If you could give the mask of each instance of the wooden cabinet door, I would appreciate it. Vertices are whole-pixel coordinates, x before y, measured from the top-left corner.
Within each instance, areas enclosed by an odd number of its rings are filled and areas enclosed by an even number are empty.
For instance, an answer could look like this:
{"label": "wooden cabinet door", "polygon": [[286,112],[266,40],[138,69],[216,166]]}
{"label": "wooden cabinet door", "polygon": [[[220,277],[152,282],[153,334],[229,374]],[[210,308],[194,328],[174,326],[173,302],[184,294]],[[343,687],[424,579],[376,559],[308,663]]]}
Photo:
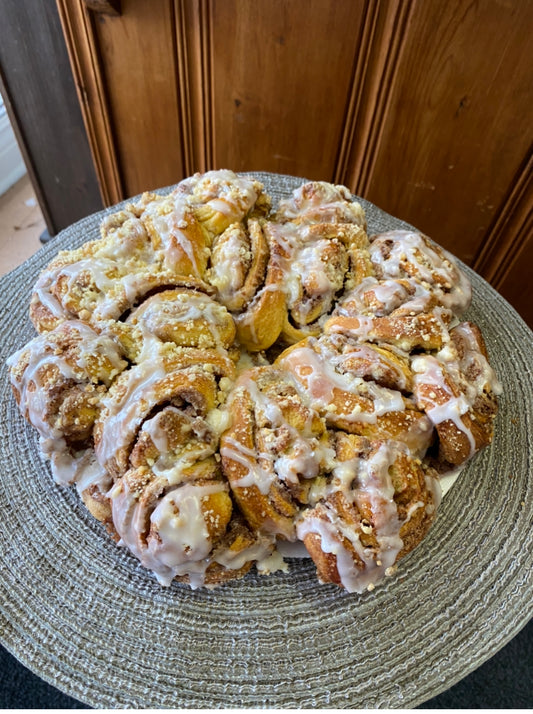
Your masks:
{"label": "wooden cabinet door", "polygon": [[111,203],[146,190],[174,183],[196,171],[225,167],[240,171],[270,171],[338,182],[430,235],[504,291],[533,325],[533,307],[511,287],[529,253],[528,230],[532,202],[530,172],[533,117],[532,49],[533,5],[529,0],[452,0],[208,0],[57,0],[104,201]]}
{"label": "wooden cabinet door", "polygon": [[224,0],[218,3],[195,0],[122,0],[120,15],[90,11],[82,0],[59,0],[59,7],[79,86],[106,197],[111,200],[176,181],[196,171],[225,167],[238,171],[264,170],[330,180],[335,173],[339,149],[346,126],[346,112],[359,50],[358,38],[364,26],[366,3],[362,0]]}

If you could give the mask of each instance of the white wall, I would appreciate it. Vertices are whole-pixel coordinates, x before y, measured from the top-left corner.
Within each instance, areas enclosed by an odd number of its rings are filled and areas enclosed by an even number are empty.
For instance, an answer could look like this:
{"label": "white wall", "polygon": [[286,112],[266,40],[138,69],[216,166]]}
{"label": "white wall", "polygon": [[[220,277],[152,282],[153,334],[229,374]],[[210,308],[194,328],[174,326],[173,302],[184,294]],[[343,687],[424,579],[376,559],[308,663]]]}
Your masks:
{"label": "white wall", "polygon": [[26,173],[26,168],[21,154],[1,97],[0,98],[0,196],[4,193]]}

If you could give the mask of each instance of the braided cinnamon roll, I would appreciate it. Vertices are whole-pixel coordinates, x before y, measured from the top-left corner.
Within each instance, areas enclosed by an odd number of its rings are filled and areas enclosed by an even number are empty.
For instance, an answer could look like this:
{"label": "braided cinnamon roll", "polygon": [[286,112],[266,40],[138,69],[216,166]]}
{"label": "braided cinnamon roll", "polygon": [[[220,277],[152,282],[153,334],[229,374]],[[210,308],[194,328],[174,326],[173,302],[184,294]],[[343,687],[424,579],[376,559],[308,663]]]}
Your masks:
{"label": "braided cinnamon roll", "polygon": [[93,471],[92,477],[99,478],[101,473],[96,474],[94,460],[89,458],[85,452],[92,447],[92,431],[108,388],[118,374],[122,373],[127,365],[113,340],[104,335],[99,335],[88,325],[79,321],[65,321],[49,333],[36,337],[9,359],[11,383],[16,400],[23,415],[38,430],[42,452],[51,459],[52,471],[56,480],[64,484],[88,477],[88,471]]}
{"label": "braided cinnamon roll", "polygon": [[[161,584],[168,585],[174,579],[185,581],[193,587],[216,585],[227,580],[242,577],[256,561],[265,560],[273,551],[273,540],[255,535],[239,516],[234,514],[228,486],[215,459],[211,456],[181,468],[177,479],[174,456],[184,438],[175,428],[172,413],[169,419],[155,417],[157,424],[146,422],[139,441],[131,456],[132,467],[117,482],[111,493],[113,522],[121,541],[140,561],[142,565],[153,572]],[[174,464],[169,468],[164,467],[169,463]]]}
{"label": "braided cinnamon roll", "polygon": [[412,358],[411,365],[414,372],[414,391],[419,407],[424,410],[434,425],[439,437],[439,464],[441,471],[462,464],[491,442],[493,434],[493,425],[497,410],[496,398],[501,392],[501,387],[488,361],[486,347],[479,329],[470,323],[462,323],[450,331],[451,343],[434,355],[417,355]]}
{"label": "braided cinnamon roll", "polygon": [[[224,307],[204,293],[184,287],[177,287],[152,294],[129,313],[121,330],[117,330],[122,339],[136,346],[135,361],[139,360],[142,353],[144,341],[156,338],[161,341],[184,347],[194,347],[202,349],[219,349],[224,352],[232,346],[236,333],[235,325],[231,316]],[[133,348],[128,353],[133,356]],[[132,328],[129,334],[127,328]]]}
{"label": "braided cinnamon roll", "polygon": [[257,219],[251,219],[245,224],[233,224],[214,240],[211,255],[211,268],[206,279],[217,289],[217,298],[233,315],[240,344],[246,349],[255,352],[267,349],[279,338],[285,316],[285,295],[283,289],[283,268],[277,245],[271,239],[268,230],[264,223]]}
{"label": "braided cinnamon roll", "polygon": [[280,224],[289,221],[299,224],[343,223],[356,225],[366,231],[366,217],[360,204],[354,200],[350,192],[345,186],[332,184],[321,181],[314,181],[305,183],[293,192],[291,198],[280,201],[278,208],[273,219]]}
{"label": "braided cinnamon roll", "polygon": [[231,172],[223,171],[210,173],[181,183],[168,197],[145,193],[136,203],[127,204],[126,208],[105,218],[102,225],[100,239],[86,244],[77,250],[63,251],[41,274],[35,287],[30,306],[30,316],[37,330],[43,332],[52,329],[63,320],[75,318],[97,325],[104,320],[117,320],[144,296],[154,290],[182,284],[185,278],[204,286],[204,291],[210,292],[204,280],[210,259],[212,239],[230,224],[266,210],[268,205],[260,183],[239,177]]}
{"label": "braided cinnamon roll", "polygon": [[209,257],[210,237],[199,222],[192,207],[188,205],[184,197],[174,192],[168,196],[162,198],[155,195],[149,195],[141,218],[151,239],[154,250],[162,255],[162,267],[172,274],[190,276],[201,279],[204,275],[208,262]]}
{"label": "braided cinnamon roll", "polygon": [[263,532],[279,535],[288,540],[295,540],[295,520],[302,504],[307,503],[309,489],[323,470],[330,453],[324,423],[302,400],[291,378],[282,371],[268,367],[260,367],[243,373],[236,383],[229,402],[231,425],[221,438],[220,451],[223,469],[239,507],[252,527]]}
{"label": "braided cinnamon roll", "polygon": [[391,439],[405,443],[414,454],[424,455],[432,439],[432,424],[411,398],[403,394],[412,380],[411,371],[405,356],[401,354],[360,345],[341,338],[332,339],[324,336],[320,338],[309,338],[289,348],[278,357],[276,365],[292,374],[308,397],[311,405],[326,421],[327,425],[374,439]]}
{"label": "braided cinnamon roll", "polygon": [[39,335],[10,359],[11,382],[20,410],[35,427],[57,482],[75,484],[87,508],[164,586],[176,579],[193,587],[211,587],[244,575],[254,564],[259,573],[285,568],[277,547],[303,540],[322,580],[359,593],[393,571],[396,562],[425,538],[440,500],[437,474],[448,473],[491,442],[499,389],[479,329],[469,323],[456,324],[470,300],[470,286],[453,257],[422,235],[411,231],[394,231],[367,238],[365,213],[346,188],[317,181],[305,183],[271,213],[270,199],[259,182],[223,169],[185,179],[169,195],[147,193],[102,220],[101,237],[75,250],[61,252],[39,276],[29,310]]}
{"label": "braided cinnamon roll", "polygon": [[364,278],[357,286],[340,300],[331,318],[325,322],[324,331],[328,334],[342,334],[364,341],[391,345],[408,352],[418,348],[430,350],[442,348],[449,339],[448,329],[453,316],[450,310],[439,305],[434,295],[416,281],[404,279],[392,280],[379,280],[370,276]]}
{"label": "braided cinnamon roll", "polygon": [[94,435],[96,456],[103,467],[116,478],[124,474],[129,466],[129,460],[140,428],[155,410],[160,411],[164,405],[174,405],[184,413],[188,424],[189,446],[195,446],[197,439],[191,439],[194,434],[204,446],[214,453],[223,415],[218,408],[224,398],[224,393],[234,375],[234,364],[228,357],[215,350],[176,347],[170,343],[151,343],[139,363],[134,365],[115,380],[103,402],[103,408],[95,425]]}
{"label": "braided cinnamon roll", "polygon": [[100,239],[85,244],[79,249],[61,252],[40,275],[34,289],[30,305],[30,316],[38,332],[45,332],[52,329],[65,319],[80,319],[96,326],[101,320],[117,318],[135,302],[137,296],[169,280],[169,274],[160,281],[161,259],[154,251],[143,223],[135,214],[135,206],[129,205],[125,209],[106,217],[102,222]]}
{"label": "braided cinnamon roll", "polygon": [[104,241],[94,241],[90,251],[85,248],[62,252],[40,275],[35,286],[30,305],[30,317],[38,332],[44,333],[52,329],[65,320],[78,319],[96,327],[108,320],[117,320],[147,294],[164,287],[188,284],[209,292],[209,287],[205,284],[187,277],[174,274],[162,268],[154,253],[154,261],[146,263],[142,260],[117,260],[108,256],[108,247]]}
{"label": "braided cinnamon roll", "polygon": [[462,314],[471,302],[471,285],[465,274],[459,269],[453,256],[421,234],[410,231],[397,230],[370,237],[370,255],[376,277],[380,279],[391,278],[395,279],[410,278],[415,280],[431,292],[439,304],[458,315]]}
{"label": "braided cinnamon roll", "polygon": [[292,223],[279,224],[271,224],[270,231],[273,239],[278,245],[284,268],[284,287],[287,311],[282,333],[282,339],[290,344],[309,336],[316,336],[320,334],[324,321],[333,309],[337,295],[343,292],[352,279],[353,272],[362,270],[360,256],[367,248],[368,240],[363,229],[356,225],[329,223],[310,225],[300,225]]}
{"label": "braided cinnamon roll", "polygon": [[278,246],[283,264],[287,311],[281,338],[287,343],[292,344],[308,336],[320,335],[325,318],[331,313],[338,295],[354,282],[358,282],[372,271],[364,213],[345,188],[321,182],[309,182],[294,192],[292,198],[281,202],[273,223],[268,226],[273,240]]}
{"label": "braided cinnamon roll", "polygon": [[298,537],[304,542],[316,565],[319,578],[322,582],[334,582],[350,592],[362,592],[366,589],[373,589],[375,583],[386,575],[392,574],[395,563],[420,542],[429,529],[440,500],[440,490],[436,473],[412,457],[404,444],[394,441],[371,441],[365,438],[338,432],[334,441],[336,464],[316,506],[303,512],[297,524]]}
{"label": "braided cinnamon roll", "polygon": [[240,176],[229,170],[217,170],[195,175],[180,182],[173,193],[178,197],[185,196],[188,205],[192,207],[195,216],[207,233],[212,238],[221,233],[231,225],[248,217],[257,217],[264,216],[269,212],[271,204],[270,198],[264,191],[264,187],[260,182]]}

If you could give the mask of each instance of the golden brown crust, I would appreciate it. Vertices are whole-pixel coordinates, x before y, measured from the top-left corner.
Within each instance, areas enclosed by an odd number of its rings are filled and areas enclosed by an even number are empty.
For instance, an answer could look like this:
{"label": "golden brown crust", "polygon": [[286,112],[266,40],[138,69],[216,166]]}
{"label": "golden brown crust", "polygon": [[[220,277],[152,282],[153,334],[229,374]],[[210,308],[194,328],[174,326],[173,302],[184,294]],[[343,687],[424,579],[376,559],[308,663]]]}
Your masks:
{"label": "golden brown crust", "polygon": [[315,507],[304,512],[298,524],[298,532],[315,563],[319,580],[343,585],[352,591],[360,592],[373,584],[376,571],[381,575],[390,574],[396,562],[418,544],[426,534],[433,520],[438,502],[438,492],[434,485],[436,473],[422,466],[400,443],[371,441],[359,436],[337,433],[331,442],[335,445],[337,466],[333,470],[322,497]]}
{"label": "golden brown crust", "polygon": [[260,252],[264,256],[264,260],[253,262],[250,268],[254,272],[248,285],[249,291],[248,298],[241,308],[235,315],[238,339],[243,348],[252,352],[257,352],[267,349],[276,342],[281,332],[286,313],[286,300],[283,284],[284,278],[283,267],[279,247],[272,238],[271,233],[267,227],[256,222],[250,222],[251,236],[257,235],[256,241],[260,248]]}
{"label": "golden brown crust", "polygon": [[459,466],[492,441],[494,422],[497,411],[497,406],[494,374],[488,362],[486,348],[479,329],[470,323],[463,323],[450,330],[450,342],[446,349],[433,355],[418,356],[413,359],[413,367],[416,372],[414,389],[418,405],[431,417],[439,437],[438,467],[445,469],[450,465]]}
{"label": "golden brown crust", "polygon": [[392,439],[405,442],[414,453],[423,454],[428,447],[431,437],[431,424],[423,412],[416,407],[414,401],[400,393],[397,382],[390,387],[384,385],[383,373],[388,367],[390,379],[394,369],[397,380],[404,384],[403,376],[411,377],[409,367],[397,356],[392,357],[385,363],[384,352],[377,353],[371,362],[372,348],[343,340],[341,352],[338,345],[328,335],[317,339],[309,338],[288,349],[277,358],[276,364],[291,373],[309,396],[314,407],[330,427],[376,439]]}
{"label": "golden brown crust", "polygon": [[164,342],[171,342],[179,346],[209,349],[220,347],[227,349],[233,344],[236,332],[234,321],[225,308],[203,293],[183,288],[174,288],[157,293],[146,299],[128,315],[126,323],[138,329],[141,333],[148,333]]}
{"label": "golden brown crust", "polygon": [[324,331],[328,334],[344,334],[359,340],[395,346],[407,352],[417,349],[433,350],[442,348],[448,339],[448,327],[452,318],[452,312],[441,305],[435,296],[423,285],[412,279],[391,279],[379,280],[371,276],[365,276],[362,281],[358,284],[340,300],[332,316],[324,325]]}
{"label": "golden brown crust", "polygon": [[235,498],[250,524],[256,529],[295,540],[295,518],[302,504],[306,502],[311,480],[316,479],[323,469],[327,444],[325,427],[321,419],[303,403],[293,383],[281,372],[270,367],[253,369],[243,374],[236,384],[229,405],[231,425],[221,438],[220,448],[223,470],[230,483]]}

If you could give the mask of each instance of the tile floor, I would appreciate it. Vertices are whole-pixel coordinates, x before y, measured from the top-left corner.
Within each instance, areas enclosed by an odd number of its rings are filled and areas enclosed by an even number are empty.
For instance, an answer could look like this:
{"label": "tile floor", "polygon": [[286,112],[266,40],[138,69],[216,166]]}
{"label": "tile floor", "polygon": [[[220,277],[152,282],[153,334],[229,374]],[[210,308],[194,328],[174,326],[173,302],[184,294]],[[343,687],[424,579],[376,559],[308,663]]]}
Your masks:
{"label": "tile floor", "polygon": [[26,260],[41,247],[40,235],[47,228],[29,178],[27,174],[0,197],[0,276],[5,274]]}

